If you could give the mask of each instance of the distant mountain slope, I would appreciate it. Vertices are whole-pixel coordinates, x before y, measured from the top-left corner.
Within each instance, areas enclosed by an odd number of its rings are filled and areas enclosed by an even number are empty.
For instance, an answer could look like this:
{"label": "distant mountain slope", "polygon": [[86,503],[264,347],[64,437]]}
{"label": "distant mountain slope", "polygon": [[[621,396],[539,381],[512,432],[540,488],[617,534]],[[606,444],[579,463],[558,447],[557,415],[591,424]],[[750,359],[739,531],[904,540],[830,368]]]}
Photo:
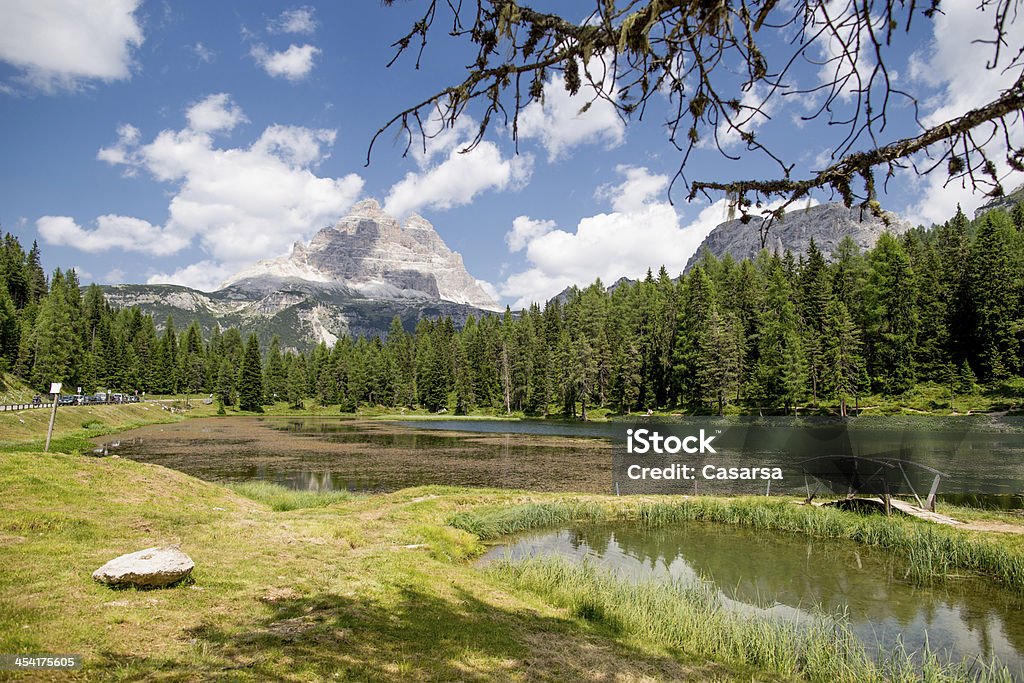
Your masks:
{"label": "distant mountain slope", "polygon": [[254,331],[263,343],[277,334],[286,347],[303,348],[322,341],[332,344],[341,336],[385,336],[392,319],[397,315],[410,331],[421,318],[451,317],[460,326],[470,316],[497,309],[497,304],[466,270],[460,255],[450,250],[427,220],[413,214],[403,225],[382,211],[376,200],[361,201],[335,225],[319,231],[308,246],[297,242],[288,256],[261,261],[235,275],[215,292],[207,293],[176,285],[115,285],[105,287],[106,298],[116,307],[136,306],[150,314],[161,327],[171,316],[179,329],[196,321],[207,333],[216,328],[238,327],[246,334]]}
{"label": "distant mountain slope", "polygon": [[[782,221],[777,221],[769,228],[764,246],[768,251],[781,254],[788,250],[797,255],[806,252],[813,237],[817,247],[828,257],[843,237],[849,235],[862,250],[871,249],[883,232],[903,233],[912,227],[909,223],[893,215],[889,227],[882,220],[857,207],[848,208],[837,201],[800,210],[788,211]],[[745,224],[738,219],[721,223],[708,235],[688,262],[685,270],[689,271],[698,261],[703,250],[707,249],[719,259],[728,253],[737,261],[746,258],[754,259],[762,248],[760,229],[763,219],[755,218]]]}
{"label": "distant mountain slope", "polygon": [[1012,210],[1016,205],[1024,203],[1024,186],[1023,184],[1010,193],[1003,196],[992,199],[975,210],[974,217],[977,218],[990,211],[997,209],[1001,209],[1008,212]]}

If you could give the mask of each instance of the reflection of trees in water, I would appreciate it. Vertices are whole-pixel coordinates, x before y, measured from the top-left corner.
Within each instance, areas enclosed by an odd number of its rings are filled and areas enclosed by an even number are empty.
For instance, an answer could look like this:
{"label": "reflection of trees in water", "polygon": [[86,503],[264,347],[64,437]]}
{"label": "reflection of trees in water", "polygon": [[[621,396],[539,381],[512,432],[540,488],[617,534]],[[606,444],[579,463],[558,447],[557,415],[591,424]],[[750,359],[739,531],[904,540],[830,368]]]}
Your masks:
{"label": "reflection of trees in water", "polygon": [[880,622],[889,618],[904,628],[918,624],[936,624],[937,620],[958,620],[964,632],[974,634],[982,651],[990,651],[999,630],[1017,652],[1024,652],[1024,597],[974,581],[956,581],[932,587],[915,587],[905,580],[906,563],[876,551],[849,543],[802,538],[783,534],[717,527],[696,523],[674,528],[647,529],[633,525],[584,526],[573,529],[568,538],[575,550],[585,545],[606,558],[616,549],[645,567],[669,566],[676,561],[684,561],[695,573],[713,581],[729,599],[767,608],[776,602],[803,609],[818,607],[830,612],[846,607],[853,623]]}

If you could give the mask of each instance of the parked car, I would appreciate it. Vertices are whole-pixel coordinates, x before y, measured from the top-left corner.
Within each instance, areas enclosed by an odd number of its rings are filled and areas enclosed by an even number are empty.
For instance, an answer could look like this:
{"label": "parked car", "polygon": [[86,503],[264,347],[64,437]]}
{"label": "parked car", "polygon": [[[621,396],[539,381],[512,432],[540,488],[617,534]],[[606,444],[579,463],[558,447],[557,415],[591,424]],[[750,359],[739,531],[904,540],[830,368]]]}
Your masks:
{"label": "parked car", "polygon": [[59,405],[72,405],[76,404],[76,399],[74,395],[62,395],[59,399]]}

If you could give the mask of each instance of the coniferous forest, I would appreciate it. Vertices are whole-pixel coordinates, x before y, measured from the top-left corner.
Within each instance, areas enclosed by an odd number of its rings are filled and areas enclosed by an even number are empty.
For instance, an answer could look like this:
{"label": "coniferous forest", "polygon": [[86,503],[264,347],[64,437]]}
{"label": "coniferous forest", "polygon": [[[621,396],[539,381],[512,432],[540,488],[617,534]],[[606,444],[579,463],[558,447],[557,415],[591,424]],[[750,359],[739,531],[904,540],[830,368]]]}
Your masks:
{"label": "coniferous forest", "polygon": [[661,409],[707,412],[792,412],[798,405],[845,414],[865,395],[900,396],[922,383],[933,383],[967,393],[980,383],[1014,396],[1024,382],[1024,311],[1024,204],[1008,213],[997,209],[971,222],[960,212],[943,225],[883,237],[866,253],[846,238],[833,254],[822,254],[813,243],[807,253],[778,255],[763,252],[754,260],[717,259],[706,252],[687,275],[676,278],[664,269],[607,291],[601,282],[518,314],[482,315],[458,330],[450,319],[420,321],[415,330],[405,330],[396,318],[386,338],[340,339],[333,348],[283,349],[276,339],[262,350],[255,336],[230,327],[204,339],[197,323],[179,331],[172,319],[161,329],[138,309],[112,310],[98,285],[82,288],[74,271],[43,273],[37,244],[26,252],[15,236],[5,235],[0,259],[0,371],[14,374],[42,393],[52,380],[83,388],[156,394],[209,393],[227,405],[249,410],[283,400],[297,407],[309,399],[350,412],[362,404],[466,413],[472,410],[581,417],[596,408],[622,413]]}

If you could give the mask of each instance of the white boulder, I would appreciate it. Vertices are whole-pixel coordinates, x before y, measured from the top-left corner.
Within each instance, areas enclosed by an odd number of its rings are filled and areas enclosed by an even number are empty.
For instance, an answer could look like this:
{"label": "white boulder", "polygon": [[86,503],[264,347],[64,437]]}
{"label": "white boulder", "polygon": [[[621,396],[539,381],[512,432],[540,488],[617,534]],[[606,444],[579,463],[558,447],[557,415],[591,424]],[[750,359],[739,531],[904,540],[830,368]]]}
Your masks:
{"label": "white boulder", "polygon": [[135,586],[148,588],[168,586],[182,580],[190,574],[195,565],[191,558],[176,547],[153,547],[118,557],[108,562],[93,573],[93,578],[102,583],[117,587]]}

